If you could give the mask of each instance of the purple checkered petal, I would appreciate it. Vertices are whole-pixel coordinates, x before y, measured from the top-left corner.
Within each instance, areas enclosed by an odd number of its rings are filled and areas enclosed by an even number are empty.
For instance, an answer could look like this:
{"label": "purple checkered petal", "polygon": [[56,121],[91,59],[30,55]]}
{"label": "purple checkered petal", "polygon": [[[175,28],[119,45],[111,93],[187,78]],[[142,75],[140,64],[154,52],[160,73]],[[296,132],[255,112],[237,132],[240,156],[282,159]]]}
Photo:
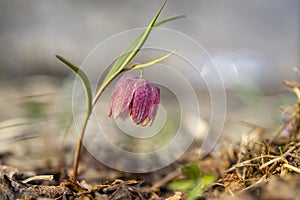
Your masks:
{"label": "purple checkered petal", "polygon": [[160,100],[160,92],[159,88],[155,87],[152,83],[151,85],[152,95],[152,104],[150,108],[149,117],[149,121],[151,121],[151,125],[152,124],[156,116]]}
{"label": "purple checkered petal", "polygon": [[136,80],[134,76],[129,74],[126,74],[120,78],[115,87],[110,103],[110,107],[109,109],[108,116],[112,116],[110,115],[113,114],[114,118],[120,117],[124,119],[126,114],[128,115],[129,111],[129,107],[133,97],[135,89],[134,90]]}
{"label": "purple checkered petal", "polygon": [[152,96],[151,92],[151,88],[148,81],[147,81],[143,79],[138,79],[138,81],[136,83],[136,88],[133,99],[131,110],[131,115],[132,119],[136,124],[140,124],[146,120],[149,115],[150,109],[152,102],[151,96]]}
{"label": "purple checkered petal", "polygon": [[125,119],[130,115],[134,123],[144,126],[150,122],[152,123],[156,115],[159,103],[160,97],[160,93],[159,88],[155,87],[152,83],[144,79],[134,77],[134,76],[126,74],[118,81],[113,92],[110,105],[108,116],[114,115],[114,118],[120,117],[121,119]]}
{"label": "purple checkered petal", "polygon": [[153,122],[157,113],[158,108],[159,104],[160,96],[160,92],[159,88],[155,87],[152,83],[148,83],[151,89],[151,104],[149,108],[149,112],[147,117],[142,123],[143,126],[146,126],[150,121],[150,125],[152,125]]}

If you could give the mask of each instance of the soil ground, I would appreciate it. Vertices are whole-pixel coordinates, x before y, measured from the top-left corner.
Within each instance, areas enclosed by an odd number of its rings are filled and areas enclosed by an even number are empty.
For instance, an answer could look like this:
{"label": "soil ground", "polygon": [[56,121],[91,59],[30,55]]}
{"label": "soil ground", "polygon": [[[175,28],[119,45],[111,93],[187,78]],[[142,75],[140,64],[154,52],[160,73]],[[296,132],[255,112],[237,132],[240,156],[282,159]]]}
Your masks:
{"label": "soil ground", "polygon": [[[155,200],[206,199],[300,199],[300,99],[299,84],[294,82],[284,82],[296,94],[298,100],[295,104],[283,109],[282,114],[286,118],[280,128],[274,132],[254,124],[243,122],[245,126],[249,127],[249,132],[244,134],[239,141],[231,143],[226,142],[219,148],[202,159],[198,157],[200,149],[194,146],[176,162],[167,167],[157,171],[145,174],[133,174],[121,172],[107,167],[93,158],[87,151],[83,150],[81,164],[79,168],[79,180],[75,181],[70,178],[71,170],[70,166],[73,150],[73,140],[69,141],[55,151],[47,143],[58,144],[57,135],[49,136],[49,132],[57,130],[51,124],[51,112],[47,117],[47,127],[41,130],[44,118],[38,121],[39,125],[12,116],[10,124],[2,124],[1,129],[9,130],[9,136],[1,133],[0,164],[0,199],[114,199],[118,200],[125,199],[151,199]],[[189,179],[183,169],[192,163],[196,164],[202,175],[209,174],[216,178],[213,183],[201,189],[199,197],[195,198],[190,198],[191,190],[181,191],[170,189],[169,184],[175,181]],[[38,114],[40,105],[34,105],[32,113]],[[27,124],[28,129],[22,128],[21,134],[17,130],[23,123]],[[55,101],[47,96],[40,96],[51,102]],[[36,132],[45,132],[45,135],[36,136]],[[20,101],[15,99],[16,103],[20,105]],[[38,116],[31,116],[36,120]],[[9,111],[14,112],[15,107]]]}

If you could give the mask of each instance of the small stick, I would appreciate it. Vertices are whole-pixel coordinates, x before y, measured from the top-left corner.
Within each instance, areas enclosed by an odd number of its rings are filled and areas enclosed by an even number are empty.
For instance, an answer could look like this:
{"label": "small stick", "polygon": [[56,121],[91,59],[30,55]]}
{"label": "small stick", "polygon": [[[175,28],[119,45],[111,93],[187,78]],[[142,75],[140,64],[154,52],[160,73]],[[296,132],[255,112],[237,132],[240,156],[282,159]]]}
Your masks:
{"label": "small stick", "polygon": [[20,182],[25,183],[27,183],[31,181],[42,180],[50,181],[53,180],[54,176],[52,175],[39,175],[31,177],[30,177]]}
{"label": "small stick", "polygon": [[297,145],[294,146],[287,151],[282,155],[276,158],[269,161],[261,166],[260,165],[260,169],[262,169],[266,167],[271,164],[280,160],[282,160],[287,163],[287,160],[284,158],[290,153],[296,149]]}
{"label": "small stick", "polygon": [[296,167],[286,163],[282,165],[284,166],[282,167],[284,167],[291,170],[300,174],[300,169]]}
{"label": "small stick", "polygon": [[276,156],[268,155],[261,155],[263,156],[256,157],[252,159],[251,159],[238,163],[225,171],[225,172],[229,172],[236,169],[237,168],[249,166],[256,166],[256,164],[251,164],[251,162],[262,158],[276,158]]}
{"label": "small stick", "polygon": [[242,193],[260,184],[264,182],[266,182],[266,175],[262,176],[264,177],[260,177],[262,178],[253,184],[241,190],[236,193],[237,195]]}

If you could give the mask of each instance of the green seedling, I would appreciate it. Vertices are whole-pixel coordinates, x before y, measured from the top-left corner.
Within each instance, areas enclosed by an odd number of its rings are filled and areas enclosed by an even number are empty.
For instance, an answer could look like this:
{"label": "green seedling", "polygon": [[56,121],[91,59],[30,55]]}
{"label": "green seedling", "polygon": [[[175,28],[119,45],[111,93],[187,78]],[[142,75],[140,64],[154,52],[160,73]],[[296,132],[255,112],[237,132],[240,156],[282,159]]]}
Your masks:
{"label": "green seedling", "polygon": [[191,164],[182,168],[182,172],[186,177],[186,179],[175,180],[172,182],[168,184],[168,188],[175,191],[188,192],[189,192],[187,198],[186,196],[186,200],[194,200],[196,199],[203,194],[204,189],[211,185],[211,184],[215,182],[216,177],[210,174],[201,174],[201,173],[197,164],[195,163],[191,163]]}

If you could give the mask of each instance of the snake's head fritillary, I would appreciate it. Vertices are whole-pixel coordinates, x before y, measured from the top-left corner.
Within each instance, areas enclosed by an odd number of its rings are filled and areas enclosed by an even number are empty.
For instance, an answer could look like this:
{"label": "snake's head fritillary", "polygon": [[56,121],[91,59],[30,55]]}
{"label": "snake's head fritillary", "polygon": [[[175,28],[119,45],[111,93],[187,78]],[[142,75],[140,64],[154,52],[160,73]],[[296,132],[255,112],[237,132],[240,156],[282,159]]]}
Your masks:
{"label": "snake's head fritillary", "polygon": [[144,126],[154,121],[157,111],[160,99],[160,90],[149,81],[145,79],[139,78],[129,74],[124,74],[117,83],[113,92],[110,102],[110,106],[108,116],[113,115],[115,119],[119,117],[124,120],[126,117],[131,116],[133,123]]}

